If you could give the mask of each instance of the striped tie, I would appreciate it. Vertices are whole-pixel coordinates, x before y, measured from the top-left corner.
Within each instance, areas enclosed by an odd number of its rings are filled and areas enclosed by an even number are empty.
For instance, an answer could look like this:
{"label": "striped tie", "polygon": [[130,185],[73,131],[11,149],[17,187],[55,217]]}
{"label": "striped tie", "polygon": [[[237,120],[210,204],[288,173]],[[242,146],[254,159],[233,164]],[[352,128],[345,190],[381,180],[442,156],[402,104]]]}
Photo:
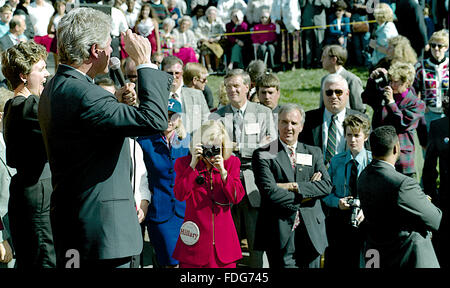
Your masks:
{"label": "striped tie", "polygon": [[336,125],[335,121],[336,119],[336,115],[332,115],[331,120],[331,122],[328,131],[328,137],[326,150],[325,159],[325,164],[328,164],[331,160],[331,159],[336,153],[336,141],[336,134],[337,136],[336,129]]}

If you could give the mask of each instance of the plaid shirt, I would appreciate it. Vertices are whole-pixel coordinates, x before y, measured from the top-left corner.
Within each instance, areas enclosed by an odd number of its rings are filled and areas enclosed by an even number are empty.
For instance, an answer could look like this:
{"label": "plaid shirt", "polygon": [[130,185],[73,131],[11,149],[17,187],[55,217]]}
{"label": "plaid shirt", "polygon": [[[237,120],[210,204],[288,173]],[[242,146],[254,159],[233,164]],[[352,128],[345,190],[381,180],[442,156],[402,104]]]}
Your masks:
{"label": "plaid shirt", "polygon": [[[362,95],[363,102],[369,105],[373,108],[374,112],[372,120],[372,128],[374,129],[380,126],[387,125],[391,125],[395,127],[399,139],[401,152],[398,160],[395,166],[397,171],[404,174],[416,173],[414,161],[415,156],[414,137],[414,131],[417,127],[420,119],[423,115],[425,110],[425,103],[421,100],[409,89],[403,93],[394,95],[395,103],[384,105],[384,100],[380,97],[379,92],[374,90],[373,80],[369,79],[368,86]],[[379,94],[374,96],[374,93]]]}

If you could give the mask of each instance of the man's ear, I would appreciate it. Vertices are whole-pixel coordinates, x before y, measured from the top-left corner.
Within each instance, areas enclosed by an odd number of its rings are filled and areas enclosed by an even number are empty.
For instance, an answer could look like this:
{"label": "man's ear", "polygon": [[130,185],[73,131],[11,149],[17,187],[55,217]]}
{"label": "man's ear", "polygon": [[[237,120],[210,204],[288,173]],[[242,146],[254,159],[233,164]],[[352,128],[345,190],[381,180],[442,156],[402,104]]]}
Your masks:
{"label": "man's ear", "polygon": [[89,50],[90,54],[90,56],[91,56],[95,58],[98,58],[98,46],[97,44],[93,44],[93,46],[92,44]]}

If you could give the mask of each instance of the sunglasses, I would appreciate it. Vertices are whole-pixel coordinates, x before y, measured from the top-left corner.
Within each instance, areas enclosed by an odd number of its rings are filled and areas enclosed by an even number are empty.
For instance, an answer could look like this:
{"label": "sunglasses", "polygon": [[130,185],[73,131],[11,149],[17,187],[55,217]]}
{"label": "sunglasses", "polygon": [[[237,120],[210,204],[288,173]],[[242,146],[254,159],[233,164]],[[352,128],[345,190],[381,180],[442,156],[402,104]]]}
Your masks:
{"label": "sunglasses", "polygon": [[334,90],[330,89],[328,90],[327,91],[326,89],[325,94],[330,97],[331,96],[334,94],[338,97],[342,96],[344,92],[343,90],[338,89]]}
{"label": "sunglasses", "polygon": [[202,78],[204,79],[196,77],[197,81],[201,82],[202,84],[206,82],[207,80],[207,78]]}
{"label": "sunglasses", "polygon": [[445,45],[436,43],[432,43],[430,44],[431,48],[435,49],[437,47],[439,49],[443,49],[441,48],[445,47]]}
{"label": "sunglasses", "polygon": [[175,72],[166,72],[169,74],[173,76],[179,76],[184,72],[179,72],[173,71]]}

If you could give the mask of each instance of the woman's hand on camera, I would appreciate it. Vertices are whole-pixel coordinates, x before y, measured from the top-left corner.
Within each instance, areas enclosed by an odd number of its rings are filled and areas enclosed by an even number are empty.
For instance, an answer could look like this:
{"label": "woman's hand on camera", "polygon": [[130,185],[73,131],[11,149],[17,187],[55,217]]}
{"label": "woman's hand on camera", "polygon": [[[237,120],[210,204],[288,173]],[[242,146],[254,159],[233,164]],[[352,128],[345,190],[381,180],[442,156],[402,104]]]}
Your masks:
{"label": "woman's hand on camera", "polygon": [[392,87],[388,86],[386,86],[385,88],[384,86],[384,91],[383,95],[387,102],[386,104],[390,104],[394,102],[393,91]]}
{"label": "woman's hand on camera", "polygon": [[220,173],[223,180],[226,180],[227,174],[227,172],[224,166],[224,160],[222,156],[223,155],[219,155],[221,154],[215,156],[211,159],[214,167],[218,169]]}
{"label": "woman's hand on camera", "polygon": [[379,77],[381,73],[386,74],[388,74],[388,71],[384,68],[379,68],[375,69],[370,75],[370,78],[373,79],[375,79]]}
{"label": "woman's hand on camera", "polygon": [[195,168],[198,162],[202,157],[203,150],[202,145],[201,143],[197,143],[193,151],[195,153],[193,153],[190,165],[191,168],[195,170]]}

